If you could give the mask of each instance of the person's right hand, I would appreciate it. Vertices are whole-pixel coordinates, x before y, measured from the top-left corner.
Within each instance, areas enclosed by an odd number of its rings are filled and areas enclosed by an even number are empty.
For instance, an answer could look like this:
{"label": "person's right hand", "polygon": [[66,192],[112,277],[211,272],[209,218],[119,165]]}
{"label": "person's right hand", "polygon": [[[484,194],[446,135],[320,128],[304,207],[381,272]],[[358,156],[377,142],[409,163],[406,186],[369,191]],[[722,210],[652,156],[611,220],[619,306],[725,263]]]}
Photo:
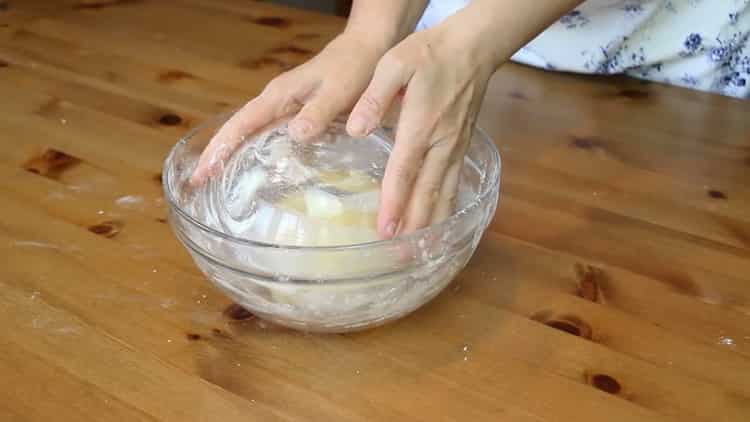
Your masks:
{"label": "person's right hand", "polygon": [[345,32],[331,42],[316,56],[309,61],[273,79],[260,94],[245,105],[222,126],[204,150],[191,178],[191,184],[199,185],[218,171],[221,165],[240,144],[244,138],[257,132],[281,119],[297,114],[289,123],[289,134],[298,141],[308,140],[324,132],[328,124],[341,114],[349,111],[360,97],[370,81],[377,63],[389,46],[381,46],[369,41],[365,35]]}

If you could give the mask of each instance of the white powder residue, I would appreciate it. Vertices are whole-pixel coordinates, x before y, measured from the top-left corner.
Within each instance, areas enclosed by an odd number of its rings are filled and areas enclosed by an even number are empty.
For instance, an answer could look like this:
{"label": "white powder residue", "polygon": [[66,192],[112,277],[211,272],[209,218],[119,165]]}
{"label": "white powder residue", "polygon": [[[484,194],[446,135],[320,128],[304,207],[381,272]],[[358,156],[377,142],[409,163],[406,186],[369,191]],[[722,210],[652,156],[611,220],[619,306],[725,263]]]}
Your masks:
{"label": "white powder residue", "polygon": [[32,247],[48,249],[53,249],[57,250],[61,248],[57,245],[39,241],[33,241],[29,240],[27,241],[14,241],[13,244],[15,246],[28,247]]}
{"label": "white powder residue", "polygon": [[118,206],[125,207],[130,207],[144,203],[144,199],[142,196],[132,195],[127,195],[118,198],[114,201]]}

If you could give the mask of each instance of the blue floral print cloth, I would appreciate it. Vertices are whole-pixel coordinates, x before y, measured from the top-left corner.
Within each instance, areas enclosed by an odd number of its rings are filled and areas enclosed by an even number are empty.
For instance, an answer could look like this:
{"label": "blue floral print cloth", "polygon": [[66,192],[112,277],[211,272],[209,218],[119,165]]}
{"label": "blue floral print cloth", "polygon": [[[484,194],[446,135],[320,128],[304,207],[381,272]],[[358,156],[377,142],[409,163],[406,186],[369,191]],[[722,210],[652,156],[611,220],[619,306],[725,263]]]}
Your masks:
{"label": "blue floral print cloth", "polygon": [[[596,74],[625,74],[639,78],[742,98],[750,98],[750,0],[588,0],[564,16],[514,55],[511,60],[533,66],[560,71]],[[436,24],[468,4],[470,0],[432,0],[417,26],[418,31]]]}

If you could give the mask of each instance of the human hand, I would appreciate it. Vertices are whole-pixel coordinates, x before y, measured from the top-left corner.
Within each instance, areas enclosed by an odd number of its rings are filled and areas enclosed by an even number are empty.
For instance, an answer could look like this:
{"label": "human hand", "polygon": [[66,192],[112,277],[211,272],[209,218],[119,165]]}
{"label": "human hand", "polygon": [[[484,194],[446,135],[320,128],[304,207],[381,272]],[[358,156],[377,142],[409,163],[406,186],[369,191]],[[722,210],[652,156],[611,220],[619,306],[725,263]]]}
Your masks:
{"label": "human hand", "polygon": [[472,0],[467,6],[433,28],[410,35],[383,56],[367,89],[352,111],[347,127],[351,135],[358,136],[370,131],[379,124],[389,106],[400,90],[406,88],[396,130],[396,142],[385,171],[378,217],[378,229],[382,237],[389,238],[399,233],[407,233],[448,217],[453,211],[461,167],[488,81],[493,72],[516,52],[561,16],[580,4],[583,0],[559,0],[540,2],[516,0]]}
{"label": "human hand", "polygon": [[353,28],[367,28],[373,17],[380,23],[395,22],[386,32],[345,32],[309,62],[274,79],[260,95],[246,105],[222,127],[206,148],[191,179],[194,184],[199,184],[215,171],[244,138],[281,119],[299,112],[289,124],[290,135],[299,140],[308,140],[323,132],[330,121],[356,103],[347,123],[347,131],[354,136],[364,136],[381,124],[394,100],[403,92],[402,109],[399,114],[395,145],[385,171],[378,215],[378,232],[385,238],[412,231],[448,217],[453,210],[462,163],[489,78],[498,66],[555,20],[583,0],[558,0],[541,4],[516,0],[477,0],[436,27],[410,35],[383,55],[412,26],[426,2],[395,0],[391,2],[357,2],[350,23]]}
{"label": "human hand", "polygon": [[479,51],[479,44],[450,32],[450,28],[439,27],[412,34],[389,51],[380,59],[371,82],[351,112],[346,129],[353,136],[364,136],[379,126],[395,99],[403,92],[394,148],[390,156],[383,180],[378,218],[378,230],[382,238],[390,238],[397,234],[410,232],[446,218],[453,212],[463,160],[488,81],[496,66],[494,55]]}
{"label": "human hand", "polygon": [[200,185],[210,176],[216,173],[220,166],[241,143],[243,139],[278,121],[296,114],[289,124],[290,135],[297,140],[304,141],[321,134],[330,122],[340,114],[350,110],[369,82],[377,62],[387,47],[368,41],[367,37],[345,32],[332,41],[314,58],[300,66],[278,76],[269,83],[260,95],[250,101],[225,123],[211,140],[203,152],[191,177],[192,185]]}

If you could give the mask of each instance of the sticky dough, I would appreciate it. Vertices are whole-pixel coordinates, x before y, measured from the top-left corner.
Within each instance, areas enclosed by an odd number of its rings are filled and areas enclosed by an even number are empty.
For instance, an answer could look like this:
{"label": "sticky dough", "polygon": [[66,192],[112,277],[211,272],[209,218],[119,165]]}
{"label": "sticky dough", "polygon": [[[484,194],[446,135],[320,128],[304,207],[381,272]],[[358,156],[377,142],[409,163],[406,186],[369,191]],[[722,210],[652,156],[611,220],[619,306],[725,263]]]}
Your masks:
{"label": "sticky dough", "polygon": [[[376,218],[379,199],[379,183],[360,171],[343,172],[322,172],[317,176],[319,183],[294,192],[273,203],[258,201],[254,212],[244,224],[250,228],[249,237],[267,243],[280,245],[314,247],[351,245],[375,241],[379,239],[376,229]],[[376,272],[383,272],[382,268],[389,266],[389,261],[383,251],[342,250],[298,253],[294,251],[287,255],[285,260],[277,250],[258,251],[254,256],[254,263],[269,272],[289,274],[292,278],[317,279],[341,278],[351,274],[361,275]],[[264,175],[248,177],[248,182],[264,180]],[[247,192],[258,190],[251,186],[242,189]],[[370,256],[362,256],[364,252]]]}

